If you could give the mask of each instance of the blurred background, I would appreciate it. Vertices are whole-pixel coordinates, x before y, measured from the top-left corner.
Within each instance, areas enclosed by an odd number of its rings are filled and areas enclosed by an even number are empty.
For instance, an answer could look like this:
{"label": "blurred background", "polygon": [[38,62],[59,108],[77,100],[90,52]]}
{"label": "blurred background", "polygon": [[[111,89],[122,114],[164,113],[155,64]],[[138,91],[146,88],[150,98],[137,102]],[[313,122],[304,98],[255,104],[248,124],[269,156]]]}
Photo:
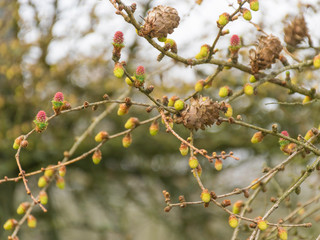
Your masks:
{"label": "blurred background", "polygon": [[[115,11],[109,1],[103,0],[1,0],[0,8],[0,178],[17,176],[19,172],[14,158],[15,152],[12,145],[15,138],[30,131],[34,127],[32,122],[39,109],[52,114],[51,101],[56,91],[61,91],[72,106],[79,106],[85,101],[100,101],[106,92],[112,99],[116,99],[129,88],[123,80],[113,77],[112,40],[115,31],[123,31],[126,46],[122,51],[122,60],[126,60],[128,70],[133,73],[138,64],[146,67],[147,83],[155,85],[154,96],[159,99],[164,95],[185,97],[191,94],[197,80],[204,79],[215,71],[216,66],[205,65],[188,68],[165,57],[160,63],[156,61],[158,51],[137,35],[134,28],[125,22]],[[161,191],[165,189],[171,193],[172,202],[178,202],[179,195],[184,195],[187,201],[198,201],[201,192],[188,166],[188,157],[182,157],[179,152],[179,141],[162,127],[160,133],[154,137],[149,135],[147,126],[141,126],[133,132],[133,144],[127,149],[123,148],[120,138],[111,140],[101,148],[103,160],[99,165],[94,165],[90,157],[68,167],[65,190],[49,187],[48,213],[44,213],[37,207],[34,211],[39,227],[29,230],[25,224],[17,235],[23,240],[90,239],[94,240],[111,239],[230,239],[232,231],[227,222],[229,216],[218,207],[189,206],[185,209],[175,208],[168,213],[162,211],[166,205]],[[268,135],[261,144],[252,145],[250,141],[254,131],[237,126],[224,124],[197,131],[195,135],[195,145],[210,152],[233,151],[239,161],[228,159],[224,161],[223,170],[218,173],[206,159],[199,159],[203,169],[202,179],[205,186],[219,194],[227,193],[237,187],[244,187],[262,175],[261,171],[264,166],[274,166],[286,158],[279,149],[278,139]],[[286,89],[266,83],[258,89],[258,94],[254,96],[242,96],[232,103],[235,116],[240,114],[244,121],[266,128],[276,123],[281,130],[287,130],[293,138],[319,125],[319,102],[307,105],[289,105],[265,104],[275,102],[301,102],[304,96],[289,93]],[[237,7],[236,1],[214,1],[204,0],[200,6],[193,0],[178,1],[138,0],[135,16],[141,21],[152,7],[161,4],[175,7],[181,18],[180,25],[170,37],[177,41],[178,53],[184,57],[194,57],[204,43],[211,45],[218,31],[216,21],[221,13],[234,11],[232,4]],[[106,106],[100,106],[96,111],[86,110],[65,114],[52,120],[46,132],[30,135],[28,148],[21,152],[21,161],[23,169],[29,172],[54,164],[63,159],[63,152],[71,147],[76,137],[85,131],[94,117],[104,110]],[[320,46],[319,15],[320,1],[291,1],[261,0],[259,12],[252,12],[254,22],[259,24],[267,33],[271,33],[283,40],[283,27],[295,16],[303,12],[315,47]],[[266,193],[260,193],[252,207],[253,211],[247,216],[255,217],[263,214],[271,206],[270,197],[276,197],[284,191],[314,157],[297,158],[268,184]],[[141,120],[154,116],[155,112],[147,114],[144,108],[133,106],[127,116],[118,117],[115,108],[79,147],[73,156],[78,156],[95,146],[94,135],[104,129],[112,134],[122,131],[129,116],[137,117]],[[248,51],[256,41],[259,34],[254,27],[243,19],[230,23],[230,35],[223,36],[217,46],[221,50],[214,57],[227,60],[227,49],[231,34],[240,34],[246,47],[240,50],[239,63],[249,65]],[[29,200],[21,181],[0,184],[0,220],[1,226],[9,218],[17,218],[16,209],[21,202]],[[268,220],[275,222],[289,214],[298,204],[320,193],[319,186],[320,175],[315,173],[303,185],[299,196],[293,194]],[[219,101],[218,88],[227,84],[235,91],[241,89],[251,76],[236,70],[223,71],[203,94]],[[310,207],[311,215],[304,220],[315,224],[309,229],[299,229],[290,232],[294,239],[315,239],[320,233],[318,212]],[[313,87],[319,90],[319,70],[291,71],[292,81],[307,88]],[[311,59],[316,53],[313,49],[298,50],[297,57]],[[133,89],[129,95],[134,101],[149,102],[147,98]],[[38,194],[38,176],[28,178],[33,193]],[[175,130],[185,139],[189,134],[183,127],[176,125]],[[5,240],[9,234],[0,227],[0,238]],[[233,202],[240,199],[245,200],[242,195],[229,198]],[[238,239],[245,239],[249,234],[244,230]],[[279,68],[282,64],[276,63],[273,68]],[[134,1],[123,1],[128,5]],[[306,41],[301,47],[308,46]],[[313,206],[319,208],[319,202]],[[288,57],[290,63],[295,62]]]}

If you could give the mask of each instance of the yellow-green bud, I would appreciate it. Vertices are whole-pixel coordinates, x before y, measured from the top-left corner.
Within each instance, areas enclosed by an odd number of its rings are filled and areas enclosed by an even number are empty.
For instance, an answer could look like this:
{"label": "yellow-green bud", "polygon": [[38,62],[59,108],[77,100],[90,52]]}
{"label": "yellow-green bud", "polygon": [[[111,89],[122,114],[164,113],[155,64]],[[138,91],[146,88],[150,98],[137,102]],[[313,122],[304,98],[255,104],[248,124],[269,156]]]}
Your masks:
{"label": "yellow-green bud", "polygon": [[137,126],[139,125],[139,120],[137,118],[133,117],[129,118],[125,124],[124,128],[125,127],[127,129],[133,129]]}
{"label": "yellow-green bud", "polygon": [[40,191],[39,196],[40,203],[43,205],[46,205],[48,202],[48,196],[46,192],[44,191]]}
{"label": "yellow-green bud", "polygon": [[252,136],[251,141],[254,145],[255,144],[258,143],[262,141],[264,137],[263,133],[260,131],[258,132],[257,132]]}
{"label": "yellow-green bud", "polygon": [[229,219],[228,223],[229,222],[230,227],[235,228],[238,226],[238,220],[235,215],[230,215]]}
{"label": "yellow-green bud", "polygon": [[124,69],[122,64],[120,63],[116,63],[114,67],[114,68],[113,72],[115,77],[120,78],[124,75]]}
{"label": "yellow-green bud", "polygon": [[257,183],[252,186],[251,189],[253,190],[259,187],[260,186],[260,182],[258,182],[257,181],[259,179],[256,179],[252,181],[251,184],[255,183],[256,182],[257,182]]}
{"label": "yellow-green bud", "polygon": [[[56,170],[54,169],[46,169],[44,173],[44,177],[45,176],[49,178],[54,175],[54,174]],[[53,165],[49,165],[47,168],[53,167]]]}
{"label": "yellow-green bud", "polygon": [[58,176],[56,180],[56,186],[60,189],[64,189],[65,187],[65,181],[63,177],[59,176]]}
{"label": "yellow-green bud", "polygon": [[250,9],[253,11],[258,11],[259,9],[259,1],[257,0],[250,0]]}
{"label": "yellow-green bud", "polygon": [[226,117],[232,117],[233,113],[233,110],[230,104],[227,103],[226,105],[227,109],[227,112],[225,114]]}
{"label": "yellow-green bud", "polygon": [[93,163],[97,165],[98,164],[99,164],[102,159],[102,154],[100,150],[101,149],[98,149],[93,153],[92,158]]}
{"label": "yellow-green bud", "polygon": [[284,228],[280,227],[278,227],[278,235],[281,240],[287,240],[288,239],[288,235],[286,230]]}
{"label": "yellow-green bud", "polygon": [[204,189],[201,194],[201,196],[200,196],[203,202],[208,203],[211,201],[211,196],[208,190],[209,189]]}
{"label": "yellow-green bud", "polygon": [[18,223],[15,219],[9,219],[4,223],[3,228],[6,230],[10,230],[14,228]]}
{"label": "yellow-green bud", "polygon": [[21,215],[22,213],[23,215],[30,206],[30,203],[28,202],[24,202],[20,204],[17,209],[17,214]]}
{"label": "yellow-green bud", "polygon": [[29,215],[27,219],[27,224],[29,228],[35,228],[37,226],[37,222],[36,218],[32,215]]}
{"label": "yellow-green bud", "polygon": [[305,104],[311,101],[313,99],[309,96],[305,96],[304,100],[303,98],[302,104]]}
{"label": "yellow-green bud", "polygon": [[157,134],[159,131],[159,123],[156,121],[155,121],[150,125],[149,132],[151,136],[153,136],[157,135]]}
{"label": "yellow-green bud", "polygon": [[179,148],[179,150],[182,156],[186,156],[188,154],[189,150],[189,148],[186,144],[182,143],[181,144]]}
{"label": "yellow-green bud", "polygon": [[122,116],[128,113],[129,109],[128,105],[126,103],[122,103],[121,105],[120,103],[117,113],[118,116]]}
{"label": "yellow-green bud", "polygon": [[174,108],[179,111],[183,110],[184,108],[184,101],[179,99],[180,100],[176,100],[174,104]]}
{"label": "yellow-green bud", "polygon": [[214,167],[215,165],[215,169],[218,171],[221,171],[223,166],[222,160],[218,159],[216,159],[215,162]]}
{"label": "yellow-green bud", "polygon": [[314,134],[311,129],[309,130],[308,131],[306,134],[304,138],[306,138],[304,139],[308,141],[312,136],[313,138]]}
{"label": "yellow-green bud", "polygon": [[253,83],[257,81],[254,75],[251,75],[249,79],[250,82]]}
{"label": "yellow-green bud", "polygon": [[316,68],[320,68],[320,54],[318,54],[318,55],[314,57],[313,62],[314,67]]}
{"label": "yellow-green bud", "polygon": [[172,96],[169,100],[168,102],[168,106],[171,107],[173,107],[175,102],[175,101],[179,99],[180,98],[176,96]]}
{"label": "yellow-green bud", "polygon": [[202,91],[204,87],[204,82],[205,84],[204,80],[198,80],[195,85],[195,87],[194,87],[196,92],[201,92]]}
{"label": "yellow-green bud", "polygon": [[131,145],[132,141],[132,138],[131,133],[127,133],[122,140],[122,143],[123,147],[127,148]]}
{"label": "yellow-green bud", "polygon": [[190,168],[194,169],[198,167],[199,163],[196,157],[194,156],[193,156],[189,158],[189,164]]}
{"label": "yellow-green bud", "polygon": [[219,16],[218,24],[221,26],[225,26],[229,21],[229,17],[230,17],[228,13],[224,13]]}
{"label": "yellow-green bud", "polygon": [[103,140],[107,140],[109,136],[107,132],[105,131],[100,131],[95,137],[95,141],[98,142],[102,142]]}
{"label": "yellow-green bud", "polygon": [[243,18],[248,21],[250,21],[252,18],[251,11],[245,8],[244,7],[242,11],[243,15]]}
{"label": "yellow-green bud", "polygon": [[258,223],[258,228],[262,231],[266,230],[268,226],[267,223],[267,221],[263,220],[259,220]]}
{"label": "yellow-green bud", "polygon": [[[134,85],[134,81],[133,83],[129,77],[127,77],[126,76],[125,81],[129,86],[133,86]],[[136,80],[135,76],[131,76],[131,78],[135,81]]]}
{"label": "yellow-green bud", "polygon": [[233,210],[232,210],[234,214],[239,214],[243,205],[243,201],[241,200],[239,200],[235,202],[233,206]]}
{"label": "yellow-green bud", "polygon": [[21,143],[24,138],[23,136],[19,136],[19,137],[15,139],[13,146],[13,149],[18,149]]}
{"label": "yellow-green bud", "polygon": [[245,84],[243,89],[245,94],[249,96],[252,95],[253,95],[254,91],[254,89],[252,85],[248,83],[246,84]]}
{"label": "yellow-green bud", "polygon": [[220,88],[219,92],[219,96],[222,98],[229,96],[232,94],[232,90],[228,87],[230,86],[224,86]]}
{"label": "yellow-green bud", "polygon": [[66,175],[66,166],[64,165],[62,165],[59,169],[58,171],[60,176],[63,177]]}
{"label": "yellow-green bud", "polygon": [[41,176],[38,181],[38,187],[42,188],[46,186],[48,183],[49,182],[49,178],[45,176]]}
{"label": "yellow-green bud", "polygon": [[207,58],[209,54],[210,50],[210,46],[207,44],[205,44],[201,46],[200,51],[200,52],[194,57],[198,60]]}

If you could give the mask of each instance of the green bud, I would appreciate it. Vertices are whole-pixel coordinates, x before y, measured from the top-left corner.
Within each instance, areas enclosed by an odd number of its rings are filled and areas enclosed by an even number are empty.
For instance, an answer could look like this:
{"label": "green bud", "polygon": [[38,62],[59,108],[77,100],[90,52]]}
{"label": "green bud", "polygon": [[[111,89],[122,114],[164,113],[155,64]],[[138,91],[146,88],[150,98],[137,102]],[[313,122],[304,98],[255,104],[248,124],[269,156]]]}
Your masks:
{"label": "green bud", "polygon": [[183,110],[184,108],[184,101],[179,99],[180,100],[175,101],[174,106],[175,109],[179,111]]}
{"label": "green bud", "polygon": [[98,149],[93,153],[92,158],[93,163],[97,165],[98,164],[99,164],[102,158],[102,154],[100,150],[101,149]]}

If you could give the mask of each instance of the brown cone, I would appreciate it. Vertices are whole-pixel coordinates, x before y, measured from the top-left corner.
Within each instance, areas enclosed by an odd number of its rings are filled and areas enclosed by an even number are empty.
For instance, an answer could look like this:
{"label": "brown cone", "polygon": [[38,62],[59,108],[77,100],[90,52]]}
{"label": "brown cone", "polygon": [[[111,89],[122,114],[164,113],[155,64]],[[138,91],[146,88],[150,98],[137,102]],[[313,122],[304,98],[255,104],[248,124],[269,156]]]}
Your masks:
{"label": "brown cone", "polygon": [[250,51],[250,59],[251,59],[250,63],[253,73],[257,73],[260,70],[270,68],[273,62],[274,64],[277,58],[279,58],[279,55],[283,48],[279,39],[272,35],[268,35],[270,36],[260,36],[256,50],[252,49]]}
{"label": "brown cone", "polygon": [[293,47],[295,47],[302,42],[305,37],[308,37],[309,39],[308,29],[303,15],[299,17],[295,17],[292,22],[285,27],[284,30],[285,35],[284,40],[287,44]]}
{"label": "brown cone", "polygon": [[186,128],[198,130],[199,128],[203,130],[204,130],[206,126],[210,126],[216,122],[216,121],[219,117],[219,110],[223,110],[223,104],[220,105],[218,102],[214,102],[208,97],[204,97],[200,96],[199,98],[192,98],[190,101],[190,105],[187,106],[184,111],[181,112],[181,116],[177,118],[177,123],[183,123]]}
{"label": "brown cone", "polygon": [[147,16],[145,19],[145,24],[144,24],[139,32],[139,35],[144,36],[148,36],[152,38],[167,37],[167,34],[171,34],[174,30],[179,24],[180,18],[176,9],[168,6],[167,6],[160,5],[155,7],[150,11],[149,11]]}

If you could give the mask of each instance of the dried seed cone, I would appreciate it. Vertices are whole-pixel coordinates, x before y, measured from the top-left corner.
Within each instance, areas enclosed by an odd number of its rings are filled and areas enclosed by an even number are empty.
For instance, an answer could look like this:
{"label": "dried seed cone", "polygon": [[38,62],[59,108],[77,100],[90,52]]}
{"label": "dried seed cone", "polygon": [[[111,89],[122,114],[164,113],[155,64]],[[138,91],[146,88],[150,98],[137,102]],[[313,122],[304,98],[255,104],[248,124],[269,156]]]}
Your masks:
{"label": "dried seed cone", "polygon": [[204,97],[200,96],[199,98],[192,98],[190,101],[190,105],[187,106],[181,113],[181,117],[177,119],[177,123],[181,123],[182,122],[186,128],[198,130],[200,127],[200,129],[204,130],[206,126],[210,126],[215,123],[219,116],[219,110],[221,110],[221,106],[218,102],[214,102],[208,97]]}
{"label": "dried seed cone", "polygon": [[139,35],[144,36],[148,36],[152,38],[158,38],[167,37],[167,34],[169,34],[173,33],[174,29],[174,28],[178,27],[180,19],[180,18],[176,9],[168,6],[167,6],[160,5],[155,7],[150,11],[149,11],[147,16],[145,19],[145,24],[144,24],[139,32]]}
{"label": "dried seed cone", "polygon": [[276,37],[272,35],[268,35],[270,36],[262,36],[259,38],[258,45],[255,50],[251,49],[250,52],[250,59],[251,59],[250,63],[253,73],[257,73],[260,70],[266,69],[271,67],[272,64],[275,63],[276,59],[278,59],[283,47],[282,46],[280,40]]}
{"label": "dried seed cone", "polygon": [[288,24],[284,29],[285,36],[284,37],[284,41],[289,45],[293,47],[295,47],[302,42],[305,37],[309,37],[308,30],[304,17],[305,16],[300,16],[294,18],[291,23]]}

